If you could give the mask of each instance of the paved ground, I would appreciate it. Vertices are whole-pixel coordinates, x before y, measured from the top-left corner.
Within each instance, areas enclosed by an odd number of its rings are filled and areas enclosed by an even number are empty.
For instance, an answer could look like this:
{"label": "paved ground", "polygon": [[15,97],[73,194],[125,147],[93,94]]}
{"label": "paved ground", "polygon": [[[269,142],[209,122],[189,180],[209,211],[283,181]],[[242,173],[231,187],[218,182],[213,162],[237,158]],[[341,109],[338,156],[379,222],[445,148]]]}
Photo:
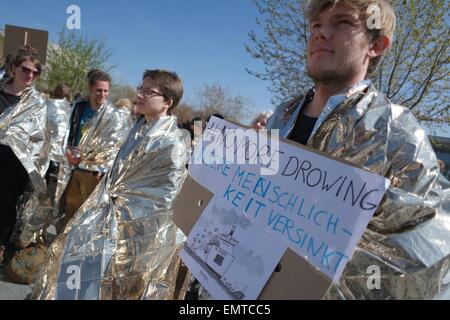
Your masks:
{"label": "paved ground", "polygon": [[0,266],[0,300],[26,300],[30,299],[33,289],[33,285],[24,285],[12,283],[8,278],[3,267]]}

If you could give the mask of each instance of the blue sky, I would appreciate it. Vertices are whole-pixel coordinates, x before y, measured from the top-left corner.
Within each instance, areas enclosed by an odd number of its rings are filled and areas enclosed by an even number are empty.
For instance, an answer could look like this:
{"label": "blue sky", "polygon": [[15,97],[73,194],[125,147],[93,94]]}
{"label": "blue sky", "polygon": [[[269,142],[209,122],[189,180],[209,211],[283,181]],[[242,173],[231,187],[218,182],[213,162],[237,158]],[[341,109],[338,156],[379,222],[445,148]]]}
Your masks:
{"label": "blue sky", "polygon": [[69,16],[66,12],[68,6],[74,4],[81,8],[81,30],[73,31],[92,38],[104,38],[109,48],[113,49],[112,64],[116,66],[111,73],[113,77],[133,86],[137,85],[145,69],[163,68],[175,71],[183,78],[185,90],[184,101],[189,102],[195,100],[197,91],[205,84],[219,83],[234,95],[242,95],[251,98],[253,111],[275,108],[271,104],[271,95],[267,88],[269,84],[250,75],[245,71],[245,67],[255,70],[263,70],[264,66],[260,62],[256,61],[245,51],[244,44],[248,39],[248,33],[257,28],[255,20],[258,12],[251,0],[168,0],[164,1],[146,0],[111,1],[101,0],[82,1],[50,0],[32,1],[28,0],[14,2],[1,0],[2,8],[9,8],[0,16],[0,27],[9,24],[39,29],[48,30],[50,41],[56,42],[58,32],[64,27]]}

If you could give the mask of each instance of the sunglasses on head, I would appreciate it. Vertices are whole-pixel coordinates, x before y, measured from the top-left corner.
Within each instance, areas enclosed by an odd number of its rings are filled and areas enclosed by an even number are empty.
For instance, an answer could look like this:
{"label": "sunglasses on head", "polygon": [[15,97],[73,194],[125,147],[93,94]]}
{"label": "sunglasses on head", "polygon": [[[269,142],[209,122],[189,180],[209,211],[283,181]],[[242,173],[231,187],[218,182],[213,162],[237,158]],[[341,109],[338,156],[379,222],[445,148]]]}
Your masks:
{"label": "sunglasses on head", "polygon": [[32,73],[35,77],[39,75],[39,71],[35,71],[29,68],[24,66],[20,66],[21,71],[26,74]]}

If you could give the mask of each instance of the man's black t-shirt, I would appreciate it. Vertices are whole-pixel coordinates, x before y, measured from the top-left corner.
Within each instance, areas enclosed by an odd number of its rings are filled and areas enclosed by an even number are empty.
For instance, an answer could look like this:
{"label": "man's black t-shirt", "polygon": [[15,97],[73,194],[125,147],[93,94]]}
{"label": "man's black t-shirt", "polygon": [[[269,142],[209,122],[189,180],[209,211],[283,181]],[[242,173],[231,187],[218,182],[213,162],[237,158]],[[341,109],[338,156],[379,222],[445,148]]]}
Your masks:
{"label": "man's black t-shirt", "polygon": [[12,95],[7,93],[2,90],[0,90],[0,113],[1,115],[4,111],[4,110],[13,105],[17,104],[20,100],[21,97],[19,96]]}
{"label": "man's black t-shirt", "polygon": [[317,118],[313,118],[308,116],[303,113],[303,109],[302,111],[301,109],[295,125],[289,137],[288,138],[301,144],[306,145],[308,140],[317,121]]}
{"label": "man's black t-shirt", "polygon": [[301,144],[306,145],[309,138],[312,132],[317,121],[317,118],[313,118],[305,115],[303,111],[308,104],[313,100],[314,94],[314,90],[309,90],[305,98],[302,106],[293,129],[291,133],[288,138],[289,139],[297,142]]}

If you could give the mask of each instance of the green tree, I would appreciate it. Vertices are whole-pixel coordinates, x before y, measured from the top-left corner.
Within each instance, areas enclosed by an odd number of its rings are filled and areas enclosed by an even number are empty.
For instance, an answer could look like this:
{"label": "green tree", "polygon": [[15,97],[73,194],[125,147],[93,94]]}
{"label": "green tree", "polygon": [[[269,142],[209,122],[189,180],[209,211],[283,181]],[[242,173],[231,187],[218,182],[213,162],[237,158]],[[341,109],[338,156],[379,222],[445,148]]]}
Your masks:
{"label": "green tree", "polygon": [[[379,68],[371,77],[378,88],[392,101],[410,108],[422,122],[431,124],[450,123],[449,108],[449,66],[450,58],[449,45],[450,41],[449,18],[449,0],[394,0],[390,2],[395,6],[397,18],[397,26],[392,47]],[[288,97],[302,93],[313,84],[306,73],[306,44],[309,32],[307,21],[304,14],[307,2],[302,0],[255,0],[254,2],[260,14],[257,23],[262,30],[258,33],[251,30],[246,48],[253,58],[260,60],[265,64],[265,70],[261,72],[246,70],[251,74],[270,83],[269,90],[273,92],[275,97],[273,103],[278,103]]]}
{"label": "green tree", "polygon": [[105,71],[109,71],[113,68],[109,63],[112,54],[111,50],[107,48],[105,41],[100,39],[88,39],[87,37],[79,36],[74,32],[68,32],[63,29],[59,34],[59,38],[56,44],[49,44],[47,65],[43,78],[48,89],[51,90],[59,83],[64,83],[70,87],[73,93],[79,92],[83,92],[86,87],[86,77],[89,70],[93,68],[97,68]]}

